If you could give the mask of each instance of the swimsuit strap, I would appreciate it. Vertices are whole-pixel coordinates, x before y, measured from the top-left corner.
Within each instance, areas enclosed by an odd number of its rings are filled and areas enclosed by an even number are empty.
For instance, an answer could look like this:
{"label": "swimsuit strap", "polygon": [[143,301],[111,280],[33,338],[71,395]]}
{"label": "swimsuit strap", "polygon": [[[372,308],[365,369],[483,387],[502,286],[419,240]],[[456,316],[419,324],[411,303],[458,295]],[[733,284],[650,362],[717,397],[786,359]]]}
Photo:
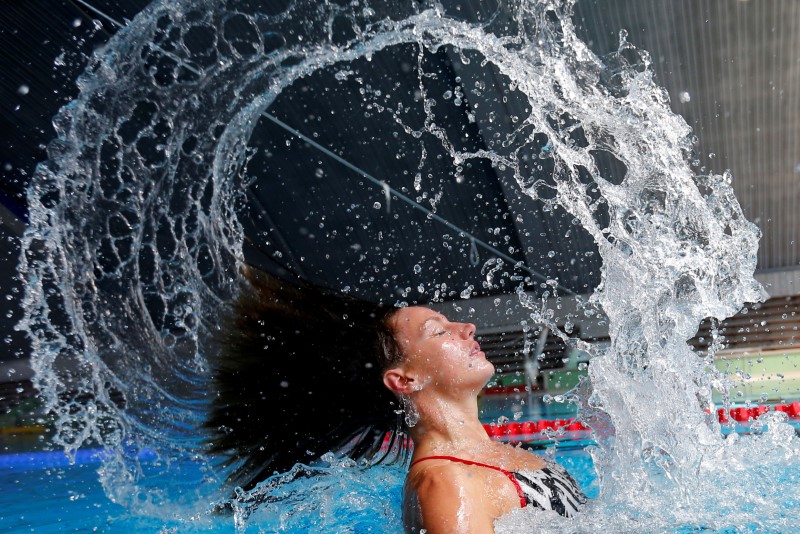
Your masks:
{"label": "swimsuit strap", "polygon": [[468,465],[472,465],[492,469],[505,475],[514,485],[520,500],[520,506],[525,507],[527,503],[524,492],[518,481],[512,472],[503,469],[499,467],[482,463],[451,456],[438,456],[434,455],[421,458],[414,461],[409,467],[409,468],[423,461],[430,460],[447,460]]}

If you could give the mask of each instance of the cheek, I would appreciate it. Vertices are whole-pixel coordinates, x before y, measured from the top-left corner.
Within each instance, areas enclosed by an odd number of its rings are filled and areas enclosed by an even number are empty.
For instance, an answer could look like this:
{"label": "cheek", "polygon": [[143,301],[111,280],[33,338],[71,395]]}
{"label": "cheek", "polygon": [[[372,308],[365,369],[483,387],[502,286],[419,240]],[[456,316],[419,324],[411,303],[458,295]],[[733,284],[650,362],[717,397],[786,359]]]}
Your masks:
{"label": "cheek", "polygon": [[465,351],[464,347],[459,343],[451,341],[444,341],[440,347],[440,353],[444,364],[448,365],[462,365],[468,362],[469,358]]}
{"label": "cheek", "polygon": [[440,343],[430,344],[424,347],[418,348],[413,355],[413,363],[417,370],[422,372],[433,379],[452,374],[453,371],[457,371],[463,368],[468,360],[465,356],[462,348],[457,343],[446,341]]}

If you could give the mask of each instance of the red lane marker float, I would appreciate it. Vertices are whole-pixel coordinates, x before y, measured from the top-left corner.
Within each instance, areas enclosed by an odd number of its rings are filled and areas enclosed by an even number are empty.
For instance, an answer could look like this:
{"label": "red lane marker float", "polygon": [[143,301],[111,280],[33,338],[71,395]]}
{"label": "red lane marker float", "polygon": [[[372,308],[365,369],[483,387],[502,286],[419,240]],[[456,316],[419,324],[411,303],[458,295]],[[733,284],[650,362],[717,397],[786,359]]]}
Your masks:
{"label": "red lane marker float", "polygon": [[572,432],[588,430],[588,427],[579,421],[572,419],[557,419],[555,420],[547,420],[516,422],[510,422],[502,425],[492,424],[484,424],[483,426],[489,436],[494,437],[500,437],[507,436],[511,437],[532,435],[547,430],[557,430],[562,428],[568,432]]}
{"label": "red lane marker float", "polygon": [[[548,430],[554,430],[563,429],[569,432],[574,432],[588,430],[589,428],[579,421],[572,419],[555,419],[553,420],[546,420],[519,422],[511,422],[504,424],[483,424],[488,435],[492,437],[505,437],[528,436]],[[747,423],[771,411],[781,411],[793,418],[800,418],[800,401],[796,401],[789,404],[779,404],[771,407],[764,405],[749,407],[741,407],[733,408],[728,412],[721,408],[717,410],[717,416],[720,422],[727,423],[733,420],[742,423]]]}
{"label": "red lane marker float", "polygon": [[751,414],[754,419],[763,415],[769,411],[769,406],[765,406],[761,405],[763,406],[758,406],[751,408]]}
{"label": "red lane marker float", "polygon": [[547,430],[555,430],[555,421],[545,420],[541,420],[536,423],[536,428],[537,432],[541,432]]}
{"label": "red lane marker float", "polygon": [[789,417],[794,418],[800,417],[800,402],[796,401],[789,404],[778,404],[771,407],[766,405],[760,405],[752,407],[739,407],[731,409],[729,412],[721,408],[717,410],[717,416],[720,423],[728,423],[732,419],[738,422],[743,423],[754,420],[771,411],[778,411],[786,413]]}
{"label": "red lane marker float", "polygon": [[532,434],[536,432],[536,425],[534,422],[528,421],[527,422],[523,422],[521,425],[521,432],[524,434]]}
{"label": "red lane marker float", "polygon": [[528,386],[524,385],[513,385],[509,386],[502,386],[488,387],[483,390],[483,395],[503,395],[525,393],[529,392]]}
{"label": "red lane marker float", "polygon": [[751,409],[744,407],[735,408],[730,411],[730,416],[735,420],[739,422],[746,422],[750,420],[752,416],[752,412]]}
{"label": "red lane marker float", "polygon": [[503,433],[503,429],[501,426],[492,424],[483,424],[484,428],[489,436],[494,437],[500,437]]}

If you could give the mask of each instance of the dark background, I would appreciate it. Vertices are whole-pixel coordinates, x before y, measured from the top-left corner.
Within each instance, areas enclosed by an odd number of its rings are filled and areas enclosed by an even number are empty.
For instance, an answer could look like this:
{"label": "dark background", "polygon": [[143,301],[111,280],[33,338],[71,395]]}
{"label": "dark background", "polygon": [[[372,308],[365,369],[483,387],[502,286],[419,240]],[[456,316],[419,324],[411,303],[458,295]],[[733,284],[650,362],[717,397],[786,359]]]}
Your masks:
{"label": "dark background", "polygon": [[[800,1],[776,0],[769,2],[719,0],[587,0],[577,4],[575,21],[582,35],[600,56],[615,50],[620,29],[628,29],[630,41],[650,52],[658,81],[670,91],[673,109],[683,115],[699,136],[698,155],[701,165],[718,172],[728,168],[734,172],[734,186],[746,215],[765,232],[759,256],[759,271],[795,273],[800,260],[795,237],[800,224],[800,24]],[[27,221],[25,190],[37,163],[46,158],[45,146],[55,135],[51,120],[54,114],[77,94],[75,82],[93,51],[107,41],[116,28],[109,20],[78,1],[50,0],[11,0],[0,11],[0,192],[0,325],[0,363],[27,356],[26,339],[13,329],[18,319],[21,285],[15,275],[19,250],[18,241]],[[109,18],[125,23],[149,3],[141,0],[94,0],[91,4]],[[597,266],[587,265],[586,278],[573,280],[576,293],[591,290]],[[569,243],[554,241],[537,244],[565,255],[576,254]],[[285,133],[263,126],[260,139],[278,139]],[[510,236],[523,244],[531,243],[522,236]],[[298,238],[297,247],[314,250]],[[458,212],[447,216],[459,224]],[[0,380],[14,379],[0,371]],[[398,265],[398,270],[408,271],[408,265]],[[301,150],[293,158],[304,158]]]}

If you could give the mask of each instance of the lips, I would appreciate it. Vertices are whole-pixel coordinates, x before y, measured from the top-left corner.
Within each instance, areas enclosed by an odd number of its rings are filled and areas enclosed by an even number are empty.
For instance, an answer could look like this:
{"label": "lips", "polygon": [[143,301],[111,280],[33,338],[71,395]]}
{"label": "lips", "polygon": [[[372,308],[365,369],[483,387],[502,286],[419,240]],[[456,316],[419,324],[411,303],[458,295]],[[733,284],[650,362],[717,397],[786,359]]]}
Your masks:
{"label": "lips", "polygon": [[473,356],[474,356],[481,352],[480,345],[476,342],[475,342],[472,348],[470,355]]}

